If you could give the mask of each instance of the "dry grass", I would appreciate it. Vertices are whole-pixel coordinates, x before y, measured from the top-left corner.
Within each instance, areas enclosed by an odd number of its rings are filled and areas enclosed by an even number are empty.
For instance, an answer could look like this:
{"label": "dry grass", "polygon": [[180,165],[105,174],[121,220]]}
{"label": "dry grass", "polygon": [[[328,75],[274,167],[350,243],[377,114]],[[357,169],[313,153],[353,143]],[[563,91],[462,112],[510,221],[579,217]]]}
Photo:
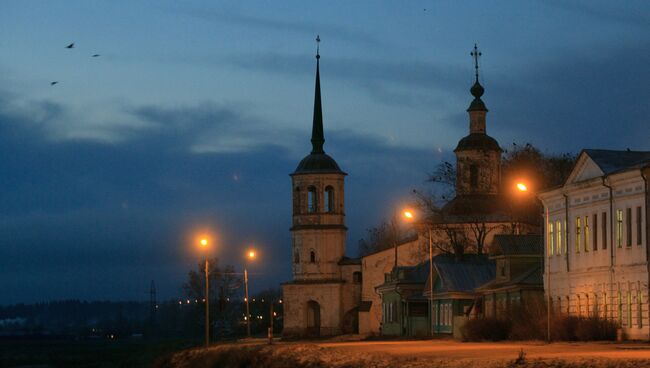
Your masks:
{"label": "dry grass", "polygon": [[364,367],[381,368],[397,367],[402,368],[448,367],[454,368],[482,367],[489,368],[514,367],[529,368],[575,368],[592,367],[615,368],[650,368],[650,360],[618,360],[602,358],[576,358],[568,360],[560,359],[529,359],[520,353],[507,360],[447,359],[395,356],[386,354],[360,353],[302,343],[291,343],[274,345],[252,344],[233,344],[214,347],[207,349],[189,349],[169,356],[157,362],[155,368],[214,368],[218,367],[229,368],[251,367],[256,368],[319,368],[323,367],[344,368],[360,368]]}

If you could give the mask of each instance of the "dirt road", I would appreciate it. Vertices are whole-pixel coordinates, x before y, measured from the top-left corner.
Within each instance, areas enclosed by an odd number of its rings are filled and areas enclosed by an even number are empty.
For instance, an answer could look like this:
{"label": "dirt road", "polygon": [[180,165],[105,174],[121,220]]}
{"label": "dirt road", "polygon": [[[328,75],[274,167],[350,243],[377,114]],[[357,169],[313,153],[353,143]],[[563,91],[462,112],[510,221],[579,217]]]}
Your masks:
{"label": "dirt road", "polygon": [[329,342],[316,344],[321,347],[357,353],[373,353],[386,354],[398,357],[402,356],[427,357],[442,359],[462,359],[475,360],[488,359],[492,360],[509,359],[515,359],[522,348],[526,354],[526,357],[532,359],[538,358],[545,359],[559,358],[563,359],[584,358],[644,359],[650,359],[650,344],[632,343],[617,344],[611,343],[555,343],[549,344],[538,342],[515,343],[511,342],[495,343],[464,343],[451,340],[427,340],[423,341],[369,341],[347,342]]}

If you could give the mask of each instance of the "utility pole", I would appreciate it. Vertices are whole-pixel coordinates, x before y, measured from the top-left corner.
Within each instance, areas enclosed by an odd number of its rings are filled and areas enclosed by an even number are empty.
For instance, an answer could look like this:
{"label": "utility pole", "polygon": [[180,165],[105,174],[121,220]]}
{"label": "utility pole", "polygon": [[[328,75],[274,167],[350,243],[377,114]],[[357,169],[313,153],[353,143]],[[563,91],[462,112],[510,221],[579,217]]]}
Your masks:
{"label": "utility pole", "polygon": [[154,280],[151,280],[150,287],[150,309],[149,324],[150,332],[152,332],[154,328],[156,320],[157,301],[156,294],[156,289],[155,285]]}
{"label": "utility pole", "polygon": [[251,337],[250,320],[249,304],[248,283],[248,277],[247,270],[245,267],[244,271],[245,291],[245,297],[246,315],[247,337],[249,338]]}

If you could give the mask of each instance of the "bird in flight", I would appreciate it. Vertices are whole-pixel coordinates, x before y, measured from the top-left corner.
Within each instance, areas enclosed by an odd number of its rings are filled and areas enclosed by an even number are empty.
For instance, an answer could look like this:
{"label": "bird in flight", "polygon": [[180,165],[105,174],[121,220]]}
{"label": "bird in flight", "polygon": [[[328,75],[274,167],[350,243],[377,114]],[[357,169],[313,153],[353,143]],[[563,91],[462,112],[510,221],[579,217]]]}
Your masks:
{"label": "bird in flight", "polygon": [[101,55],[99,54],[96,54],[92,55],[92,57],[98,57]]}
{"label": "bird in flight", "polygon": [[52,86],[53,86],[59,83],[58,81],[53,81],[49,84]]}
{"label": "bird in flight", "polygon": [[67,46],[65,47],[69,49],[70,49],[74,48],[74,42],[72,43]]}

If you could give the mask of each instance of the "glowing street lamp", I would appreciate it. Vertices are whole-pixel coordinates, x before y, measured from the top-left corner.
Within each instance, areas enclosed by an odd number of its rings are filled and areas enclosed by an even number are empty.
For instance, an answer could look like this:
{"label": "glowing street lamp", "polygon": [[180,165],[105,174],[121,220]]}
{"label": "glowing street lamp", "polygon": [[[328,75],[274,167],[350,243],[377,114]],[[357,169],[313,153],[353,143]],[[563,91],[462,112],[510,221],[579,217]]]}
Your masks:
{"label": "glowing street lamp", "polygon": [[526,184],[522,182],[518,182],[516,185],[517,190],[521,191],[519,192],[524,192],[528,191],[528,188]]}
{"label": "glowing street lamp", "polygon": [[[248,277],[247,268],[248,262],[245,262],[244,272],[245,290],[245,294],[246,314],[247,334],[248,339],[251,337],[250,322],[250,318],[247,318],[250,316],[249,307],[248,283]],[[251,261],[255,259],[256,253],[254,249],[250,249],[247,253],[247,261]]]}
{"label": "glowing street lamp", "polygon": [[[209,338],[210,334],[209,329],[209,265],[207,253],[206,252],[205,259],[205,343],[207,348],[209,345]],[[202,238],[199,242],[204,251],[207,251],[208,240],[206,238]]]}
{"label": "glowing street lamp", "polygon": [[[433,273],[433,266],[432,259],[433,255],[432,246],[432,236],[431,227],[428,227],[429,249],[429,272],[430,294],[428,299],[429,303],[430,327],[430,333],[432,337],[434,332],[433,321],[434,321],[432,313],[433,297],[433,279],[432,281]],[[407,219],[412,221],[415,220],[415,216],[414,212],[409,210],[405,210],[402,215]]]}

